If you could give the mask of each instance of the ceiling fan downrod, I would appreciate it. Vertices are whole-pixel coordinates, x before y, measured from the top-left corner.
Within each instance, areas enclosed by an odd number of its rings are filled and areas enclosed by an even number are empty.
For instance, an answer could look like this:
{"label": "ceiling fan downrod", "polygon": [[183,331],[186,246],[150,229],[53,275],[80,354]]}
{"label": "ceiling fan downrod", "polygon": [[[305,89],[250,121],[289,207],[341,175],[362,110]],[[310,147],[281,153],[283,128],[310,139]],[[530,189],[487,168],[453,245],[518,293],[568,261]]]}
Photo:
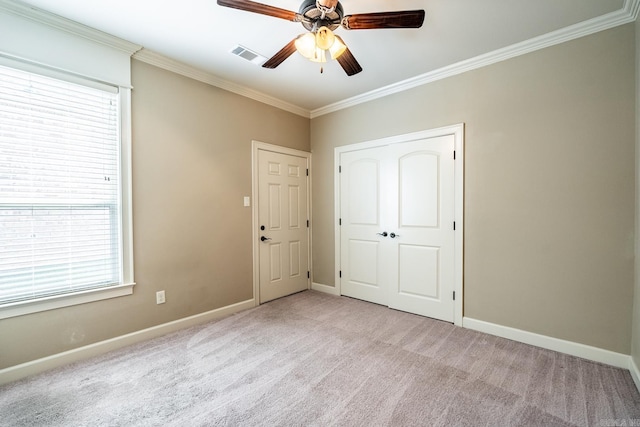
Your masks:
{"label": "ceiling fan downrod", "polygon": [[321,15],[319,19],[321,20],[325,20],[327,14],[331,14],[335,9],[335,5],[330,7],[324,6],[321,2],[320,0],[316,0],[316,8],[320,11]]}

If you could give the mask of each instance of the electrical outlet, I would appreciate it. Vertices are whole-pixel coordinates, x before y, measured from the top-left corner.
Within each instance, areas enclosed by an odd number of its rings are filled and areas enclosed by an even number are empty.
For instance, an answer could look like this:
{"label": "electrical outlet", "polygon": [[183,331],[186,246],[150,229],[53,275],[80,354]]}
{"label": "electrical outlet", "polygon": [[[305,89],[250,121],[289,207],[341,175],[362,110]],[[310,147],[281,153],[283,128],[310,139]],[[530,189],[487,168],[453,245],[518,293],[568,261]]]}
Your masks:
{"label": "electrical outlet", "polygon": [[164,290],[156,292],[156,303],[159,304],[163,304],[166,302],[165,297],[165,291]]}

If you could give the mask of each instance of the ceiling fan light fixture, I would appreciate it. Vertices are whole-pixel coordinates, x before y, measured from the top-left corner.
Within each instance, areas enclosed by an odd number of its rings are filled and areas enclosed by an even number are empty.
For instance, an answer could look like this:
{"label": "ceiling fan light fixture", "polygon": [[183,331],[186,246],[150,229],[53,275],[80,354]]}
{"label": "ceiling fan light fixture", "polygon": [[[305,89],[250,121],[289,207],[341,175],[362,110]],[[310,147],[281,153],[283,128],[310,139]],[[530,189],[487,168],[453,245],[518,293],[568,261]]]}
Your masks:
{"label": "ceiling fan light fixture", "polygon": [[336,36],[329,28],[323,26],[314,33],[310,32],[301,35],[296,38],[294,44],[296,49],[302,56],[311,61],[322,63],[327,62],[327,55],[331,59],[336,59],[346,50],[346,46],[340,37]]}
{"label": "ceiling fan light fixture", "polygon": [[316,39],[314,33],[306,33],[301,35],[296,38],[294,44],[297,51],[304,57],[311,60],[316,56]]}
{"label": "ceiling fan light fixture", "polygon": [[327,58],[326,51],[318,48],[317,47],[312,51],[310,52],[310,56],[305,56],[305,58],[313,62],[319,63],[323,63],[327,62]]}
{"label": "ceiling fan light fixture", "polygon": [[321,26],[317,31],[315,35],[315,42],[317,47],[323,50],[327,50],[331,48],[335,41],[336,37],[330,29],[325,26]]}
{"label": "ceiling fan light fixture", "polygon": [[317,46],[316,41],[317,39],[315,33],[305,33],[305,34],[298,36],[295,40],[294,44],[296,49],[302,56],[311,61],[321,63],[327,62],[326,50],[321,48]]}

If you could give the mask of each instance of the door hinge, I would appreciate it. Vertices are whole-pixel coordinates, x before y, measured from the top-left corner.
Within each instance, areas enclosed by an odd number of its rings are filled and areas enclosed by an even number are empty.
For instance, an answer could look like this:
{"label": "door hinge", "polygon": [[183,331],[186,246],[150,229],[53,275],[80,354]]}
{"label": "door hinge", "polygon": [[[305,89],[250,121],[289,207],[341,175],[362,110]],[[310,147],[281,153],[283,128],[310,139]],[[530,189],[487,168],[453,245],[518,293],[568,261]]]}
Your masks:
{"label": "door hinge", "polygon": [[453,158],[455,161],[456,157],[456,152],[454,149],[453,154]]}
{"label": "door hinge", "polygon": [[341,225],[341,218],[339,218],[339,225]]}
{"label": "door hinge", "polygon": [[339,166],[339,173],[341,173],[341,166]]}
{"label": "door hinge", "polygon": [[453,298],[454,302],[456,298],[456,294],[454,290],[453,292]]}
{"label": "door hinge", "polygon": [[307,167],[306,172],[306,176],[309,176],[309,170]]}
{"label": "door hinge", "polygon": [[309,220],[306,221],[307,227],[308,229],[309,227]]}
{"label": "door hinge", "polygon": [[307,275],[308,280],[310,277],[310,273],[308,270]]}
{"label": "door hinge", "polygon": [[456,223],[454,220],[453,225],[453,229],[455,232],[456,228]]}
{"label": "door hinge", "polygon": [[339,272],[339,276],[341,279],[342,276],[341,269]]}

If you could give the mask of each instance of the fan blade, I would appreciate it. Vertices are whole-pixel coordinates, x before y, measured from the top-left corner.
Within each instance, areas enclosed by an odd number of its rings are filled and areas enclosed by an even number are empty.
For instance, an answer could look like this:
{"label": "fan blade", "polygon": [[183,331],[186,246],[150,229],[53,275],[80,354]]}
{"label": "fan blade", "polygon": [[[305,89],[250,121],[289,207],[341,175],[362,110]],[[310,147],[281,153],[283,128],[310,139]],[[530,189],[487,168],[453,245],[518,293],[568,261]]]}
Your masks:
{"label": "fan blade", "polygon": [[339,56],[338,56],[337,60],[348,76],[354,75],[362,71],[362,68],[348,48],[346,50]]}
{"label": "fan blade", "polygon": [[288,20],[294,22],[298,20],[299,14],[295,12],[264,4],[247,0],[217,0],[217,4],[221,6],[242,10]]}
{"label": "fan blade", "polygon": [[360,29],[375,29],[398,28],[420,28],[424,22],[425,14],[425,10],[410,10],[404,11],[385,12],[348,15],[343,18],[342,24],[344,28],[349,30]]}
{"label": "fan blade", "polygon": [[275,68],[281,64],[285,60],[296,51],[295,42],[295,38],[291,41],[272,57],[263,64],[262,67],[271,69]]}

